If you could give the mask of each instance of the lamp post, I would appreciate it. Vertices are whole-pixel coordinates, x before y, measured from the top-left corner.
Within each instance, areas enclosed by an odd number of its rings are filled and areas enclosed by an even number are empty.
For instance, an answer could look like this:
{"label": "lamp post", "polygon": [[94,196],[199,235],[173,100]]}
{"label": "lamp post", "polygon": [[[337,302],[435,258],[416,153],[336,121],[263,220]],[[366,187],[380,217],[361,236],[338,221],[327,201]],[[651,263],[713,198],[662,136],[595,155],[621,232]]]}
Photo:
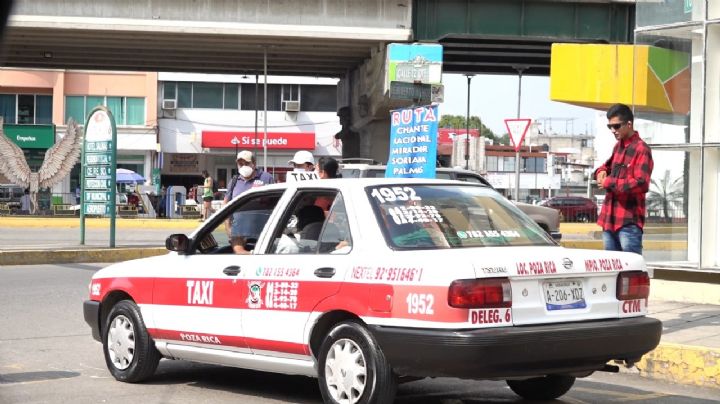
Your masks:
{"label": "lamp post", "polygon": [[466,170],[469,170],[469,150],[470,144],[469,140],[470,136],[469,128],[470,124],[469,125],[470,113],[470,93],[471,81],[474,75],[469,74],[466,75],[467,79],[467,103],[466,122],[466,126],[465,149],[465,156],[464,154],[466,164],[465,167]]}
{"label": "lamp post", "polygon": [[[527,69],[527,66],[512,66],[518,73],[519,80],[518,85],[517,113],[516,119],[520,119],[520,115],[522,87],[522,77],[523,71]],[[520,164],[520,158],[519,145],[518,147],[518,151],[516,151],[515,168],[515,200],[519,202],[520,176],[519,166]]]}

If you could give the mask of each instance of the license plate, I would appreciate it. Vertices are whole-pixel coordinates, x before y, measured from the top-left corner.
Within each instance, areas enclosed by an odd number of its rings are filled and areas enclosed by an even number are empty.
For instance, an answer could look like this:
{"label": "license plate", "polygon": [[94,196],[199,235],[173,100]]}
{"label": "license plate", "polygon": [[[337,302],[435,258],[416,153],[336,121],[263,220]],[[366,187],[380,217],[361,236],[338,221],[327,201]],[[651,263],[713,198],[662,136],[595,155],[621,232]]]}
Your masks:
{"label": "license plate", "polygon": [[560,310],[586,308],[586,304],[581,281],[573,280],[556,280],[544,282],[543,285],[547,310]]}

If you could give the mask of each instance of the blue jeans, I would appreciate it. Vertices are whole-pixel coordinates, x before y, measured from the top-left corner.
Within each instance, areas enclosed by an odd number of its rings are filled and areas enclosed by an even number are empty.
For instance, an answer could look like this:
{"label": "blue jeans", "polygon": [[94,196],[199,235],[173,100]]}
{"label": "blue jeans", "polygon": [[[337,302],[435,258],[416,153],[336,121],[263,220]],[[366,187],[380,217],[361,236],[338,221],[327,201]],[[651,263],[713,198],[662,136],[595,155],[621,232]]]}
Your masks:
{"label": "blue jeans", "polygon": [[603,231],[603,238],[605,250],[620,251],[633,252],[642,255],[642,242],[643,232],[636,224],[628,224],[616,231]]}

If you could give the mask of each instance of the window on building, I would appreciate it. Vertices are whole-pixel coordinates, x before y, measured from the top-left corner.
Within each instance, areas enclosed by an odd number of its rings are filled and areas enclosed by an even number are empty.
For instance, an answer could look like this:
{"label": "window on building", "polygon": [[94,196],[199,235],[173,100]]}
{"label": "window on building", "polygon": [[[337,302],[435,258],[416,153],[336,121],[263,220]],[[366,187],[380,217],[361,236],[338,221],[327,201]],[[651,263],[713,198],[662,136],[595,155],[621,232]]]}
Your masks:
{"label": "window on building", "polygon": [[301,95],[300,99],[301,103],[301,109],[304,111],[310,111],[333,112],[337,110],[337,87],[329,85],[303,85],[301,88]]}
{"label": "window on building", "polygon": [[223,105],[223,87],[222,83],[216,83],[199,82],[193,83],[192,102],[193,108],[207,108],[222,109]]}
{"label": "window on building", "polygon": [[[281,96],[282,86],[278,84],[268,84],[267,89],[268,98],[267,107],[268,111],[281,111]],[[241,84],[241,110],[255,110],[255,84]],[[257,97],[258,101],[257,105],[257,109],[261,111],[264,109],[263,99],[264,85],[260,84],[257,87]]]}
{"label": "window on building", "polygon": [[224,85],[224,109],[239,109],[239,84],[228,83]]}
{"label": "window on building", "polygon": [[4,118],[4,123],[11,124],[52,124],[52,96],[46,95],[22,94],[0,94],[0,115]]}
{"label": "window on building", "polygon": [[514,172],[515,170],[515,157],[503,157],[503,166],[502,171],[510,172]]}
{"label": "window on building", "polygon": [[299,100],[300,86],[296,84],[282,84],[282,101],[295,101]]}
{"label": "window on building", "polygon": [[486,156],[486,168],[488,172],[498,171],[498,157],[496,156]]}
{"label": "window on building", "polygon": [[66,96],[65,101],[65,120],[72,118],[80,124],[84,124],[88,116],[96,106],[105,106],[111,111],[117,125],[145,125],[145,98],[141,97],[115,97],[93,96]]}
{"label": "window on building", "polygon": [[186,82],[177,83],[177,108],[192,108],[192,83]]}

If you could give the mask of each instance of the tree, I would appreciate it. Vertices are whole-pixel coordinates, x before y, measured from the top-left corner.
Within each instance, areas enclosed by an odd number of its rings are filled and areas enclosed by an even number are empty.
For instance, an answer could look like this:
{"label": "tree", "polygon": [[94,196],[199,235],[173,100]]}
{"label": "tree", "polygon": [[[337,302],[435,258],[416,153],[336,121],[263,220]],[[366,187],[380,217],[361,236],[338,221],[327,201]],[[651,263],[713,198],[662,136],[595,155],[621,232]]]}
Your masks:
{"label": "tree", "polygon": [[670,181],[670,170],[666,170],[663,177],[658,181],[651,179],[651,186],[647,198],[647,209],[662,209],[664,219],[669,222],[671,218],[669,212],[677,203],[683,201],[684,189],[684,182],[682,176]]}
{"label": "tree", "polygon": [[[467,128],[465,116],[459,115],[443,115],[439,123],[439,127],[444,128],[463,129]],[[469,127],[471,129],[480,129],[480,135],[486,138],[492,139],[496,143],[498,139],[497,136],[487,127],[483,124],[478,116],[470,116]]]}

